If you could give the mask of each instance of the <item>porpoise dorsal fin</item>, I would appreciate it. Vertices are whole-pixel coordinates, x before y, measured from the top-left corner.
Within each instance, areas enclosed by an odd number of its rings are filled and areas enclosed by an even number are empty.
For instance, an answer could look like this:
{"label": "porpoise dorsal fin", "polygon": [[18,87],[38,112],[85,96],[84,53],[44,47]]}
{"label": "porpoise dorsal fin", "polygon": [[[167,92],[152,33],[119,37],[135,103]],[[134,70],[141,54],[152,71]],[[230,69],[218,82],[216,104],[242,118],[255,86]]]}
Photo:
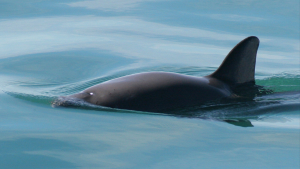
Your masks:
{"label": "porpoise dorsal fin", "polygon": [[217,70],[209,76],[216,78],[234,86],[246,83],[251,83],[255,84],[255,81],[254,76],[255,72],[256,56],[259,44],[259,40],[258,38],[254,36],[250,36],[243,40],[239,43],[231,50]]}

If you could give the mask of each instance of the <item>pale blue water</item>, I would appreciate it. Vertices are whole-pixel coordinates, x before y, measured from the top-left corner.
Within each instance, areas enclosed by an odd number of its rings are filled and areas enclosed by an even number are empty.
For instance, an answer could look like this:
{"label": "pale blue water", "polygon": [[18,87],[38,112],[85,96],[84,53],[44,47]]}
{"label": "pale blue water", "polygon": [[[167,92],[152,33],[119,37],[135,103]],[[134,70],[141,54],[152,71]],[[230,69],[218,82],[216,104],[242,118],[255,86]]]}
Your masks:
{"label": "pale blue water", "polygon": [[[0,169],[28,168],[32,169],[49,168],[150,168],[285,168],[298,169],[300,165],[300,125],[299,14],[299,0],[278,1],[236,0],[185,1],[181,0],[94,0],[85,1],[61,0],[0,0],[0,165]],[[52,108],[51,103],[57,96],[73,94],[93,85],[118,77],[134,73],[152,71],[166,71],[198,76],[207,75],[216,69],[233,46],[243,39],[252,35],[259,37],[261,43],[258,51],[256,69],[256,79],[258,84],[275,91],[275,94],[258,96],[253,102],[232,103],[224,105],[208,105],[196,110],[188,110],[170,115],[108,109]]]}

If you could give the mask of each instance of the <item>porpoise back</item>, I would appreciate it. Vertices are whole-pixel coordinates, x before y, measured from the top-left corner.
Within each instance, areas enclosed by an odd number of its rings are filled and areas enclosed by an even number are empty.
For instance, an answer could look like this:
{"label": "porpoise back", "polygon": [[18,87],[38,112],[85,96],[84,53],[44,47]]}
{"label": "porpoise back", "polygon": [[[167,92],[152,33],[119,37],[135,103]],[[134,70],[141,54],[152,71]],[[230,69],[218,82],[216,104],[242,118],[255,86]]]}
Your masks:
{"label": "porpoise back", "polygon": [[149,72],[130,75],[110,80],[91,87],[79,93],[73,95],[62,97],[53,103],[56,106],[66,106],[70,104],[67,101],[71,98],[80,99],[92,104],[114,108],[153,112],[163,112],[185,107],[197,105],[210,101],[225,98],[229,98],[236,93],[234,93],[236,87],[246,85],[254,85],[255,83],[254,75],[255,71],[256,55],[259,44],[259,41],[257,37],[252,36],[245,39],[235,46],[226,57],[218,69],[213,73],[204,77],[196,77],[174,73],[162,72]]}

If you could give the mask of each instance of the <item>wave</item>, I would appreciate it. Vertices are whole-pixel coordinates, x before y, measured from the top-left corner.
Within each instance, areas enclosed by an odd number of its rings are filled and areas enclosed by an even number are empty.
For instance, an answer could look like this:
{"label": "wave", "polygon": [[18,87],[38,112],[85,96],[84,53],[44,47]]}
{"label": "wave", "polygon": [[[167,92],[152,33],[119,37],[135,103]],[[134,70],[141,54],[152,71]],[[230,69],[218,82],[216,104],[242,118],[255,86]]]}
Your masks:
{"label": "wave", "polygon": [[[221,100],[208,103],[202,105],[169,112],[165,112],[160,115],[169,115],[179,117],[183,117],[222,120],[232,123],[232,120],[251,119],[256,119],[266,115],[274,115],[280,113],[296,112],[300,110],[300,76],[298,72],[288,73],[285,72],[262,79],[259,79],[255,82],[259,85],[264,86],[262,90],[274,91],[259,95],[252,100],[235,100],[227,101]],[[188,75],[199,76],[207,75],[215,69],[213,68],[185,67],[165,66],[158,67],[154,67],[131,69],[124,69],[121,71],[117,71],[98,77],[71,83],[64,83],[60,84],[56,83],[50,83],[35,81],[26,82],[22,81],[16,81],[5,88],[4,92],[14,97],[27,101],[50,106],[59,96],[68,95],[79,92],[87,88],[102,82],[123,76],[135,73],[151,71],[163,71],[179,73]],[[121,110],[92,105],[88,103],[80,102],[73,100],[73,104],[76,108],[118,112],[142,113],[151,114],[158,114],[156,113],[140,112],[128,110]]]}
{"label": "wave", "polygon": [[285,72],[268,77],[260,80],[261,79],[256,80],[256,83],[259,85],[263,86],[276,92],[296,91],[300,91],[300,71],[296,71],[294,72]]}

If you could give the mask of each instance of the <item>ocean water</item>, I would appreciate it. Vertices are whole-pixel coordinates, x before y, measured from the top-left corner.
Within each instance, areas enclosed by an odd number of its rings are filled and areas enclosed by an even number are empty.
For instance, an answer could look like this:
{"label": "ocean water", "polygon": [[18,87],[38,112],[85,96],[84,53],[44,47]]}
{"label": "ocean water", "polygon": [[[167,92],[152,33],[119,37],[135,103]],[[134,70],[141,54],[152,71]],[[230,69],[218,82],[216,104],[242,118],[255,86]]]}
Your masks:
{"label": "ocean water", "polygon": [[[299,14],[300,5],[298,0],[273,1],[243,0],[206,0],[200,1],[166,0],[28,0],[0,0],[0,165],[0,169],[22,169],[109,168],[198,168],[283,168],[296,169],[300,168],[300,71]],[[207,75],[216,70],[227,54],[237,43],[248,36],[257,36],[260,40],[256,66],[256,83],[273,92],[255,97],[253,101],[205,105],[196,109],[189,109],[169,114],[142,112],[104,108],[55,108],[50,105],[56,97],[80,92],[86,88],[111,79],[140,72],[159,71],[174,72],[188,75],[201,76]]]}

